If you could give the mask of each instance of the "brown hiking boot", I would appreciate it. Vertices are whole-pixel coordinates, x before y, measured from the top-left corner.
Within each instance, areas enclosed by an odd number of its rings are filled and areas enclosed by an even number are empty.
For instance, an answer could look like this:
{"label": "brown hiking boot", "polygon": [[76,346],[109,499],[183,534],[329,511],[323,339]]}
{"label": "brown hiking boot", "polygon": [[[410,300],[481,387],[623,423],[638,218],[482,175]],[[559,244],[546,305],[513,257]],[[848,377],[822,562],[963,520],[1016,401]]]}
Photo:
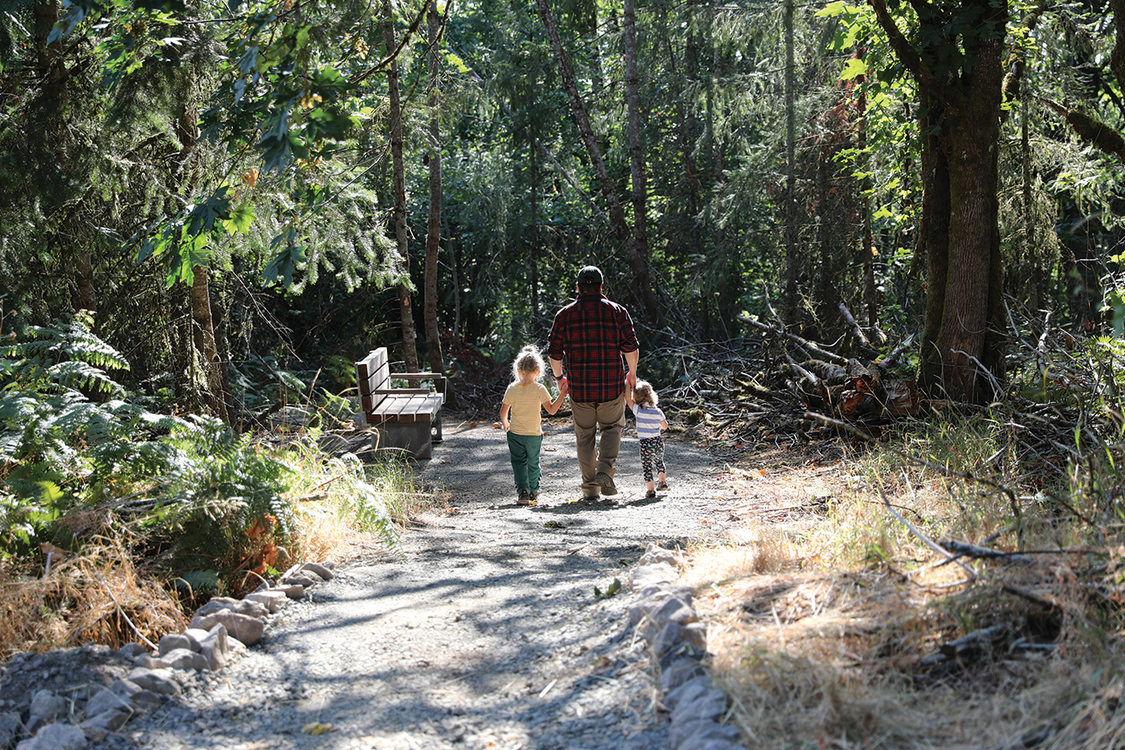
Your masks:
{"label": "brown hiking boot", "polygon": [[613,479],[610,475],[604,472],[598,472],[594,480],[601,486],[601,494],[605,496],[612,496],[617,494],[618,492]]}

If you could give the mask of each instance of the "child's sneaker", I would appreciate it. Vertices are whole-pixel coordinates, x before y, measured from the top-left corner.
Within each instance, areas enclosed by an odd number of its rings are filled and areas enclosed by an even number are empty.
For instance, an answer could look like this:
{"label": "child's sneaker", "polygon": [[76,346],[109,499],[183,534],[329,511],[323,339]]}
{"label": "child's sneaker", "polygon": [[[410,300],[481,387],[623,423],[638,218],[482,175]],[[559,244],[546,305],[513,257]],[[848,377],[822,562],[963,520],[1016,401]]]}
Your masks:
{"label": "child's sneaker", "polygon": [[657,489],[662,490],[666,490],[668,489],[668,485],[666,480],[661,480],[657,486]]}
{"label": "child's sneaker", "polygon": [[651,489],[646,491],[646,499],[653,499],[657,497],[657,493],[655,489]]}
{"label": "child's sneaker", "polygon": [[516,504],[519,506],[527,506],[531,504],[531,494],[525,490],[520,492]]}

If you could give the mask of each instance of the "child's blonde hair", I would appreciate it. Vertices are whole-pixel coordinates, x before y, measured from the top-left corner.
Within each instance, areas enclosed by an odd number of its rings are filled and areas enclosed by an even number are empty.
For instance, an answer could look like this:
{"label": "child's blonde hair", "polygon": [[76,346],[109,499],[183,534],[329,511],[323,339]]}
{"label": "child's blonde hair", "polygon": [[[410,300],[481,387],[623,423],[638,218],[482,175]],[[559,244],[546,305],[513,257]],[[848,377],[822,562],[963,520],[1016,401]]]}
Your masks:
{"label": "child's blonde hair", "polygon": [[657,405],[659,398],[649,382],[637,379],[634,388],[634,400],[637,405],[644,408],[652,408]]}
{"label": "child's blonde hair", "polygon": [[537,347],[533,345],[527,345],[517,355],[512,366],[512,374],[515,381],[520,380],[520,373],[525,372],[529,373],[538,371],[539,375],[535,379],[537,380],[542,377],[545,371],[545,363]]}

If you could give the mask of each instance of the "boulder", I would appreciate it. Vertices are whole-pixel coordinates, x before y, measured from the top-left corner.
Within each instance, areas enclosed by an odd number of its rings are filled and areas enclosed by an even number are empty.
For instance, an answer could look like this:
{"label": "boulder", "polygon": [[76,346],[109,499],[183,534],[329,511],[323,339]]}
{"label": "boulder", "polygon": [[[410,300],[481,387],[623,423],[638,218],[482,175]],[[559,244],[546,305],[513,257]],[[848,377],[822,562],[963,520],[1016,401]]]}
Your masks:
{"label": "boulder", "polygon": [[146,653],[147,651],[146,647],[139,643],[133,642],[125,645],[118,649],[117,654],[126,660],[131,661],[140,654]]}
{"label": "boulder", "polygon": [[188,648],[178,648],[161,657],[157,662],[161,663],[166,667],[188,671],[201,671],[208,668],[208,659],[201,653]]}
{"label": "boulder", "polygon": [[688,703],[704,697],[713,690],[712,683],[708,676],[699,676],[687,681],[664,697],[664,705],[675,714],[677,707],[683,703]]}
{"label": "boulder", "polygon": [[672,711],[672,719],[673,723],[704,719],[716,721],[726,713],[727,707],[727,697],[721,690],[713,689],[704,694],[690,697],[682,697],[680,701]]}
{"label": "boulder", "polygon": [[300,571],[315,575],[324,581],[330,581],[335,577],[335,573],[326,566],[318,563],[309,562],[302,565]]}
{"label": "boulder", "polygon": [[283,591],[277,590],[262,590],[250,594],[244,597],[244,601],[251,601],[262,605],[271,613],[275,613],[283,606],[288,603],[289,599]]}
{"label": "boulder", "polygon": [[85,750],[88,744],[85,735],[78,727],[68,724],[55,723],[46,725],[37,731],[34,737],[20,742],[17,746],[17,750]]}
{"label": "boulder", "polygon": [[55,720],[66,716],[69,711],[69,702],[65,699],[48,690],[38,690],[33,696],[30,706],[29,713],[30,717],[40,719],[42,724],[48,724]]}
{"label": "boulder", "polygon": [[146,690],[165,695],[179,695],[182,691],[180,684],[175,680],[171,669],[149,669],[138,667],[131,671],[127,679]]}
{"label": "boulder", "polygon": [[701,750],[710,743],[719,743],[710,745],[727,750],[738,747],[737,743],[740,738],[739,732],[735,727],[721,725],[712,720],[706,719],[698,719],[678,724],[673,722],[669,731],[669,747],[673,750]]}
{"label": "boulder", "polygon": [[297,585],[307,587],[315,585],[322,582],[322,579],[314,574],[301,571],[297,571],[281,579],[281,583],[288,586]]}
{"label": "boulder", "polygon": [[697,660],[690,658],[684,658],[677,660],[661,673],[659,683],[663,693],[669,693],[689,680],[706,675],[704,668]]}
{"label": "boulder", "polygon": [[17,713],[11,712],[0,713],[0,748],[6,748],[10,746],[23,730],[23,726]]}
{"label": "boulder", "polygon": [[207,668],[213,671],[217,671],[227,664],[230,658],[230,640],[225,626],[221,624],[215,624],[201,643],[201,652],[207,663]]}
{"label": "boulder", "polygon": [[114,709],[125,709],[131,712],[131,707],[128,700],[120,696],[109,688],[103,688],[88,701],[85,707],[85,716],[89,718]]}
{"label": "boulder", "polygon": [[632,582],[632,588],[643,588],[650,585],[664,583],[669,583],[676,580],[679,576],[679,571],[674,566],[664,562],[659,562],[638,567],[633,571]]}
{"label": "boulder", "polygon": [[171,633],[161,637],[158,646],[159,657],[163,657],[176,649],[199,650],[188,636],[180,633]]}
{"label": "boulder", "polygon": [[203,629],[210,631],[215,625],[221,624],[225,626],[228,635],[248,646],[256,644],[261,638],[264,631],[264,624],[262,620],[226,610],[200,617],[196,616],[191,623],[191,627]]}
{"label": "boulder", "polygon": [[197,618],[223,611],[229,611],[252,617],[266,617],[270,611],[260,603],[245,599],[239,600],[228,597],[213,597],[208,603],[199,608],[196,613]]}
{"label": "boulder", "polygon": [[148,712],[160,707],[161,701],[159,695],[138,685],[128,679],[119,679],[110,685],[109,689],[116,695],[128,702],[133,709],[138,712]]}
{"label": "boulder", "polygon": [[288,585],[283,585],[273,590],[282,592],[290,599],[302,599],[305,595],[305,589],[304,585],[290,584]]}
{"label": "boulder", "polygon": [[112,732],[118,729],[126,723],[133,713],[131,709],[127,707],[107,710],[82,722],[79,727],[90,742],[99,742]]}

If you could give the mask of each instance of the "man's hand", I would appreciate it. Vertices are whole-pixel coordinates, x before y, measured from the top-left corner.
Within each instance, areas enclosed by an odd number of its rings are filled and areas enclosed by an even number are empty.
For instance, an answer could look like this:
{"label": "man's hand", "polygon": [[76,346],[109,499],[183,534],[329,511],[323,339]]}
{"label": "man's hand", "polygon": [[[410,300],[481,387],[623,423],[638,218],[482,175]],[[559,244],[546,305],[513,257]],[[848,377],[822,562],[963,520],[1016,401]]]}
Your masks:
{"label": "man's hand", "polygon": [[565,377],[558,380],[558,387],[560,395],[564,395],[568,394],[569,388],[569,383]]}
{"label": "man's hand", "polygon": [[630,371],[627,375],[626,380],[627,386],[631,389],[635,388],[636,380],[636,375],[634,371]]}

